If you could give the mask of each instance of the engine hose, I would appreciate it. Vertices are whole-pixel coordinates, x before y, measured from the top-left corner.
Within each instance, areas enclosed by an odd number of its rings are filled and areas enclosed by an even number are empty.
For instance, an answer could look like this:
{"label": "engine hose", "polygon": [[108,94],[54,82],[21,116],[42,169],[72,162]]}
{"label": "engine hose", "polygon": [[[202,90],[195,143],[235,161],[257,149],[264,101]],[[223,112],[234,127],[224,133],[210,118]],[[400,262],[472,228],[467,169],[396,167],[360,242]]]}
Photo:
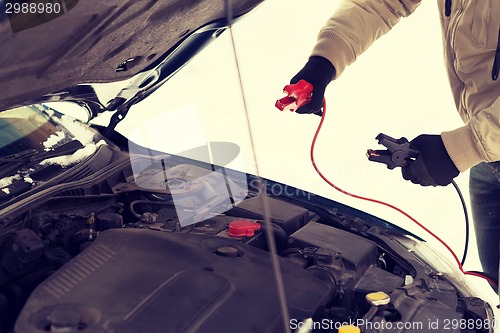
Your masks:
{"label": "engine hose", "polygon": [[[275,239],[277,249],[278,253],[286,249],[288,238],[288,236],[284,230],[278,225],[274,223],[273,223],[271,224],[270,224],[272,228],[272,233]],[[268,226],[264,223],[262,223],[262,230],[265,231]]]}

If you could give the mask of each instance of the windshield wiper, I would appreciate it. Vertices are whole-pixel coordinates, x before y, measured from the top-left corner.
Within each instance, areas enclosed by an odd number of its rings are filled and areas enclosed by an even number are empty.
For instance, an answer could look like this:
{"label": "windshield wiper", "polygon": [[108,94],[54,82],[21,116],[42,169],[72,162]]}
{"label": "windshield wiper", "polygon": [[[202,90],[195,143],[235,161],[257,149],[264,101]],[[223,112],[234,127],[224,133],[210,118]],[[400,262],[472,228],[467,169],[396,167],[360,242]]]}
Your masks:
{"label": "windshield wiper", "polygon": [[80,141],[76,140],[72,140],[72,141],[66,143],[58,147],[51,151],[41,153],[34,158],[34,161],[39,161],[45,159],[54,157],[59,156],[72,154],[78,150],[84,147]]}
{"label": "windshield wiper", "polygon": [[32,158],[38,154],[39,154],[39,151],[35,149],[28,149],[23,151],[3,157],[0,157],[0,163],[18,163],[30,161],[31,159]]}
{"label": "windshield wiper", "polygon": [[49,158],[58,156],[71,154],[80,149],[84,147],[79,140],[73,140],[58,147],[51,151],[45,152],[40,152],[35,149],[30,149],[23,151],[10,155],[4,157],[0,157],[0,163],[16,163],[23,164],[29,162],[34,162],[43,160]]}

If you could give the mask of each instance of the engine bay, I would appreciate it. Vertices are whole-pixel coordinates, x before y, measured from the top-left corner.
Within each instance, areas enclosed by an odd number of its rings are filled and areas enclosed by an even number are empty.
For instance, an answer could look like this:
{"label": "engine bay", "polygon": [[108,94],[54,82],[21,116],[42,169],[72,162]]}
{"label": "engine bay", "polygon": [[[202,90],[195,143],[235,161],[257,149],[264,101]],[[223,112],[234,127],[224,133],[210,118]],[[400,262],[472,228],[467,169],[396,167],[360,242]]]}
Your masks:
{"label": "engine bay", "polygon": [[[293,330],[309,323],[311,332],[336,332],[342,323],[362,324],[364,332],[431,332],[429,318],[439,319],[438,331],[449,321],[481,323],[467,330],[450,326],[450,332],[488,332],[489,305],[478,298],[464,296],[447,278],[414,255],[397,240],[397,232],[374,226],[357,216],[339,209],[329,210],[296,198],[265,195],[250,186],[244,198],[238,202],[220,197],[209,169],[164,158],[144,169],[135,177],[132,164],[125,153],[103,145],[100,150],[113,155],[106,167],[92,167],[92,159],[86,161],[81,173],[72,172],[70,179],[48,189],[38,200],[17,205],[0,230],[1,261],[0,274],[0,332],[196,332],[226,331],[231,332],[283,332],[283,319],[267,236],[271,234],[276,245],[289,316],[289,328]],[[270,224],[265,223],[263,195],[270,209]],[[396,325],[411,322],[425,325],[417,329]],[[210,207],[222,205],[231,208],[209,214]],[[381,295],[388,301],[378,302],[371,299],[372,295]],[[240,186],[229,179],[224,180],[234,190]],[[162,184],[163,190],[145,183]],[[189,224],[182,223],[180,210],[184,220],[191,219]]]}

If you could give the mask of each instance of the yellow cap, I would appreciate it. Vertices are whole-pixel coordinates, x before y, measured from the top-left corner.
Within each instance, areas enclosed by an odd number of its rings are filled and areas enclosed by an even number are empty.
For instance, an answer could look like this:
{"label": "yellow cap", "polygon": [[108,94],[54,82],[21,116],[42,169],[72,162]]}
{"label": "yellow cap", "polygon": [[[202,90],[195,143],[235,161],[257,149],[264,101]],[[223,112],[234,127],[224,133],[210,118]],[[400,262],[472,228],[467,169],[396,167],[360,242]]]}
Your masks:
{"label": "yellow cap", "polygon": [[383,292],[373,292],[375,293],[370,293],[366,295],[366,298],[369,303],[375,306],[385,305],[389,304],[390,300],[390,296]]}
{"label": "yellow cap", "polygon": [[361,332],[359,328],[355,326],[349,325],[343,325],[345,326],[341,326],[338,330],[338,333],[359,333]]}

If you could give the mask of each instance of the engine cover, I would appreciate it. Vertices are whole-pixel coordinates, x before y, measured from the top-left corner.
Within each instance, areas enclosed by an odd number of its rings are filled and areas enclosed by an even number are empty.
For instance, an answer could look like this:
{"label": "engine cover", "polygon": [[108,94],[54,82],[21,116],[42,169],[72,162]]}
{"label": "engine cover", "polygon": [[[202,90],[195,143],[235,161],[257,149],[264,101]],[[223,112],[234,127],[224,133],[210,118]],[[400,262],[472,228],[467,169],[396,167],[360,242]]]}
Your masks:
{"label": "engine cover", "polygon": [[[103,232],[92,245],[37,287],[30,297],[16,323],[15,333],[44,332],[162,332],[274,332],[283,330],[281,312],[269,253],[232,240],[219,237],[188,234],[172,234],[139,229],[116,229]],[[311,274],[287,259],[280,258],[286,295],[291,318],[300,320],[313,316],[316,311],[329,301],[332,287],[327,285]]]}

